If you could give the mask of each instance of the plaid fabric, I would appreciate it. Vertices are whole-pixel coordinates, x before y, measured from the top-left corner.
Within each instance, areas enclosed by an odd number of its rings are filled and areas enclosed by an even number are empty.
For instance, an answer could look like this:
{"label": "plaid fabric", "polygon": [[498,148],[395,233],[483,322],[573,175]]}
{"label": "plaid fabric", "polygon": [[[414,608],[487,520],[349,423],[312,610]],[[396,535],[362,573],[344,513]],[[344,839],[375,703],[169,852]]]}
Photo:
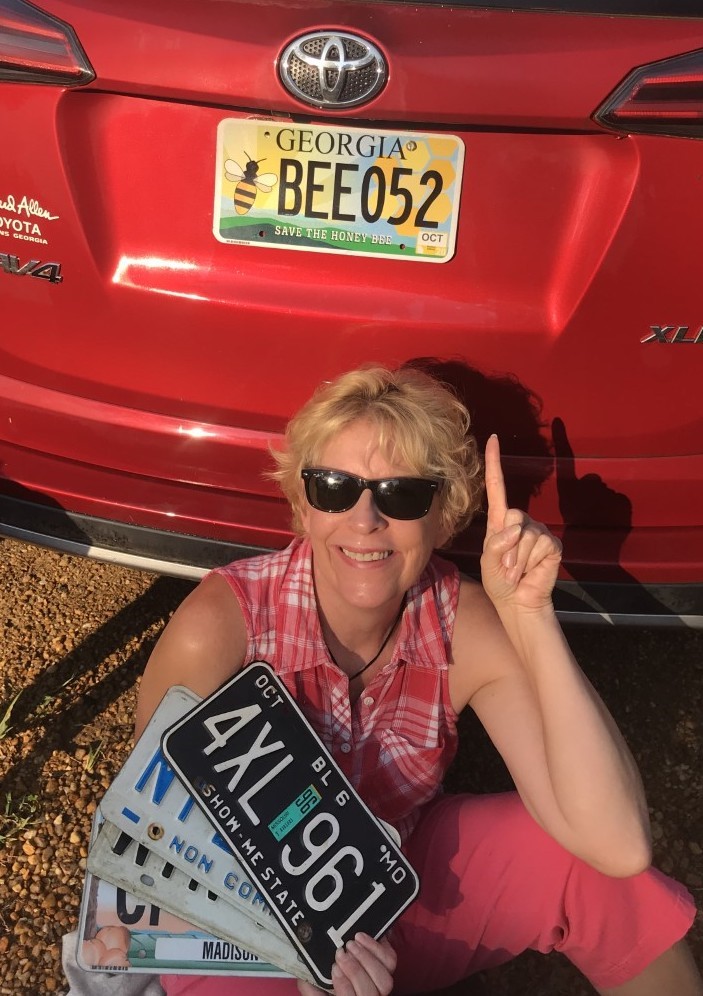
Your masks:
{"label": "plaid fabric", "polygon": [[349,701],[347,676],[332,662],[321,632],[314,591],[311,550],[307,540],[296,539],[288,548],[278,553],[235,562],[216,571],[228,581],[241,606],[249,635],[245,664],[262,659],[274,667],[339,765],[374,814],[395,826],[404,841],[418,821],[421,807],[440,792],[442,779],[457,750],[456,716],[448,692],[449,653],[459,591],[459,575],[454,565],[433,556],[419,581],[409,590],[392,658],[373,679],[353,706]]}

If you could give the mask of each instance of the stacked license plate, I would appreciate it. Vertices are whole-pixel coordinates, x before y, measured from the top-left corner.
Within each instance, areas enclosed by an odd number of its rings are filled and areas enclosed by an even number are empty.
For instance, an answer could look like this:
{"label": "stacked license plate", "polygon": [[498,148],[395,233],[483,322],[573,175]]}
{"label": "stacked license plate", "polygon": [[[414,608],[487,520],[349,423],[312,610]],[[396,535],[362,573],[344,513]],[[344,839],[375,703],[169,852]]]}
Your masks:
{"label": "stacked license plate", "polygon": [[393,830],[375,818],[353,789],[272,669],[256,661],[204,701],[182,687],[171,688],[100,804],[89,851],[77,959],[85,970],[266,975],[291,975],[329,989],[336,950],[360,930],[379,938],[418,894],[418,877],[403,855]]}

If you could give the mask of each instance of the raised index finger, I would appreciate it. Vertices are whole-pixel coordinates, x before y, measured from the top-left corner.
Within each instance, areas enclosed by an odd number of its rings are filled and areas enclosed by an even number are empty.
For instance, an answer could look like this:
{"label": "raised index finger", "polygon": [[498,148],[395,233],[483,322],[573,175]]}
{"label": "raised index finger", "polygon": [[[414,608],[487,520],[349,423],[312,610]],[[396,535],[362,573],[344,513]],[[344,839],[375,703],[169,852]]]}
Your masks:
{"label": "raised index finger", "polygon": [[497,435],[493,434],[488,439],[485,449],[485,480],[488,509],[487,521],[488,531],[497,532],[503,529],[505,516],[508,509],[505,485],[500,456],[500,447]]}

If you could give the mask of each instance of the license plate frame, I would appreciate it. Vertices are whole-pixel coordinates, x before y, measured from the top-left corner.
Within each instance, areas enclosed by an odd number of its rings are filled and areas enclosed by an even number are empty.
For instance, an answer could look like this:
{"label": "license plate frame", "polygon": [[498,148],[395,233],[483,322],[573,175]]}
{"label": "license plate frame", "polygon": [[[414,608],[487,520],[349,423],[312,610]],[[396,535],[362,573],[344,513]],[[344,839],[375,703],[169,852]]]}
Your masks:
{"label": "license plate frame", "polygon": [[351,127],[310,123],[304,125],[258,118],[227,118],[220,121],[217,132],[213,234],[219,242],[442,264],[451,260],[455,252],[465,151],[462,139],[454,134]]}
{"label": "license plate frame", "polygon": [[241,863],[321,986],[332,987],[331,972],[337,948],[360,930],[379,938],[415,898],[419,889],[419,878],[394,840],[350,785],[278,676],[266,662],[253,662],[165,732],[161,744],[166,758]]}

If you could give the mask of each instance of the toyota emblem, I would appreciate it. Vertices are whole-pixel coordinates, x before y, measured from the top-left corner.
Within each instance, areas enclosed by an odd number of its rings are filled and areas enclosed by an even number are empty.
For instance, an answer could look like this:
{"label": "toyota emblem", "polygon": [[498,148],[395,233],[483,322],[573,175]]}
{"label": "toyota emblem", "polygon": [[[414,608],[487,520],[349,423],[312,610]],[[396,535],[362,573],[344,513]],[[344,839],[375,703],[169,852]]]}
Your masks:
{"label": "toyota emblem", "polygon": [[388,76],[386,61],[378,48],[364,38],[348,33],[330,30],[310,33],[296,39],[285,48],[279,60],[279,70],[282,83],[295,98],[316,107],[345,109],[368,102],[383,88]]}

